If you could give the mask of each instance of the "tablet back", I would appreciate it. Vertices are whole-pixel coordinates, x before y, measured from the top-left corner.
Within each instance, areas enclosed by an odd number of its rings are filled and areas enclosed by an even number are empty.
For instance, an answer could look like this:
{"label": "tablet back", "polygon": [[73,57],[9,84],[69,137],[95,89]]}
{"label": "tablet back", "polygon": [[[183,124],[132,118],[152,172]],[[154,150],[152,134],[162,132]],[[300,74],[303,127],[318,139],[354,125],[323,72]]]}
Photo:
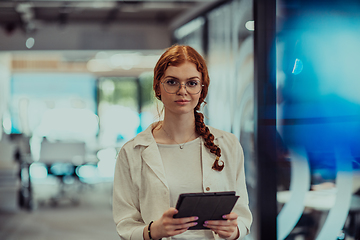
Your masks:
{"label": "tablet back", "polygon": [[176,208],[180,211],[173,217],[178,218],[195,216],[199,217],[197,225],[190,228],[188,230],[204,229],[208,229],[202,225],[207,220],[224,220],[222,216],[230,213],[234,206],[238,198],[233,191],[228,191],[224,192],[202,193],[193,193],[181,194],[179,197]]}

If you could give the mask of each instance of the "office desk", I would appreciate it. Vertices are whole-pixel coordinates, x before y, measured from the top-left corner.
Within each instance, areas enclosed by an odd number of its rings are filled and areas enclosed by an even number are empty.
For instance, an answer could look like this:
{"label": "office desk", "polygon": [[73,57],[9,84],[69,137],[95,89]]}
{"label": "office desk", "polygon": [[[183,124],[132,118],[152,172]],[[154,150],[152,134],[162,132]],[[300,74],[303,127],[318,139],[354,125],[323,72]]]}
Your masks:
{"label": "office desk", "polygon": [[[320,216],[319,218],[315,217],[319,222],[325,222],[328,215],[329,210],[333,208],[335,204],[336,198],[336,188],[331,188],[331,189],[312,191],[306,192],[303,204],[306,210],[312,210],[312,216]],[[356,238],[360,236],[360,231],[359,227],[360,225],[359,221],[360,217],[360,196],[352,194],[350,202],[349,211],[347,215],[349,221],[343,228],[344,233]],[[277,202],[284,204],[290,200],[292,193],[289,191],[279,191],[277,194]],[[318,228],[315,226],[306,226],[309,228]]]}
{"label": "office desk", "polygon": [[[334,189],[321,190],[317,191],[308,191],[305,196],[304,203],[305,207],[320,211],[328,211],[334,206],[336,198],[336,188],[332,188]],[[280,203],[284,203],[288,202],[291,197],[291,191],[281,191],[277,192],[277,201]],[[354,195],[352,195],[350,206],[350,210],[353,211],[360,211],[360,196]]]}

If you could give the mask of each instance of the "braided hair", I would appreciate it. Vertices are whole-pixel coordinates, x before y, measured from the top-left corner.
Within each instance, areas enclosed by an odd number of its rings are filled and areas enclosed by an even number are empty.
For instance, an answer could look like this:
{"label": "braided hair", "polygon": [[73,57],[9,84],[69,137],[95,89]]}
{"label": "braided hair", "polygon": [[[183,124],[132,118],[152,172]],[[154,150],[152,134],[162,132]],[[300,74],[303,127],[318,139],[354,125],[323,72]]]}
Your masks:
{"label": "braided hair", "polygon": [[161,100],[160,87],[161,79],[165,73],[166,69],[170,66],[177,66],[187,61],[194,63],[202,76],[202,83],[203,87],[201,93],[198,103],[194,110],[195,122],[195,129],[196,133],[200,135],[204,140],[204,144],[210,151],[212,153],[216,155],[216,158],[213,164],[212,169],[217,171],[221,171],[224,167],[224,162],[220,160],[221,154],[221,148],[214,143],[214,137],[211,133],[209,129],[204,122],[204,115],[199,111],[202,103],[206,104],[205,99],[207,94],[210,81],[207,68],[205,61],[201,55],[195,50],[192,47],[183,45],[173,45],[164,52],[158,61],[154,69],[154,79],[153,88],[155,95],[157,99]]}

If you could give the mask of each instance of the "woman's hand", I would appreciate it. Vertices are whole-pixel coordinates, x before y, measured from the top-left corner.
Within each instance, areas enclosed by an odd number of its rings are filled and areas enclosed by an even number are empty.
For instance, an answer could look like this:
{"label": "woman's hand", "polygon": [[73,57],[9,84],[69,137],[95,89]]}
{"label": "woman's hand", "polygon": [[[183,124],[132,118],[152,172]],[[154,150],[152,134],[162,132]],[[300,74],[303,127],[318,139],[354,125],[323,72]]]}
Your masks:
{"label": "woman's hand", "polygon": [[[153,222],[150,229],[151,235],[153,239],[158,239],[166,237],[169,237],[180,234],[188,230],[188,228],[197,225],[197,222],[193,222],[199,219],[195,215],[194,217],[178,218],[173,218],[173,214],[174,215],[179,212],[178,211],[178,210],[174,208],[170,208],[163,214],[161,218]],[[147,230],[147,226],[144,230],[144,235],[145,239],[149,239]]]}
{"label": "woman's hand", "polygon": [[236,239],[239,237],[239,233],[237,220],[238,216],[236,213],[233,212],[231,213],[222,217],[227,220],[210,220],[205,222],[204,226],[211,229],[213,231],[219,235],[219,237],[226,239]]}

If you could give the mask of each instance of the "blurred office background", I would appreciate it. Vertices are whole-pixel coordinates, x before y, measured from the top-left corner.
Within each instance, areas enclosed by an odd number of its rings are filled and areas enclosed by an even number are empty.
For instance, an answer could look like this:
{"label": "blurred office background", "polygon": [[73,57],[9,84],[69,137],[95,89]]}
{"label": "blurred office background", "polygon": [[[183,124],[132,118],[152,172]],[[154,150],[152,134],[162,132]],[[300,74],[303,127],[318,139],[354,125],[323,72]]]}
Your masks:
{"label": "blurred office background", "polygon": [[202,110],[207,117],[207,124],[235,134],[243,147],[245,155],[246,180],[254,222],[248,240],[311,240],[360,239],[360,109],[358,59],[360,52],[360,5],[357,1],[263,0],[195,0],[100,1],[0,1],[0,239],[118,239],[111,213],[112,183],[116,154],[124,143],[158,119],[161,106],[152,93],[153,67],[165,48],[175,43],[192,45],[207,59],[211,82],[206,106]]}

